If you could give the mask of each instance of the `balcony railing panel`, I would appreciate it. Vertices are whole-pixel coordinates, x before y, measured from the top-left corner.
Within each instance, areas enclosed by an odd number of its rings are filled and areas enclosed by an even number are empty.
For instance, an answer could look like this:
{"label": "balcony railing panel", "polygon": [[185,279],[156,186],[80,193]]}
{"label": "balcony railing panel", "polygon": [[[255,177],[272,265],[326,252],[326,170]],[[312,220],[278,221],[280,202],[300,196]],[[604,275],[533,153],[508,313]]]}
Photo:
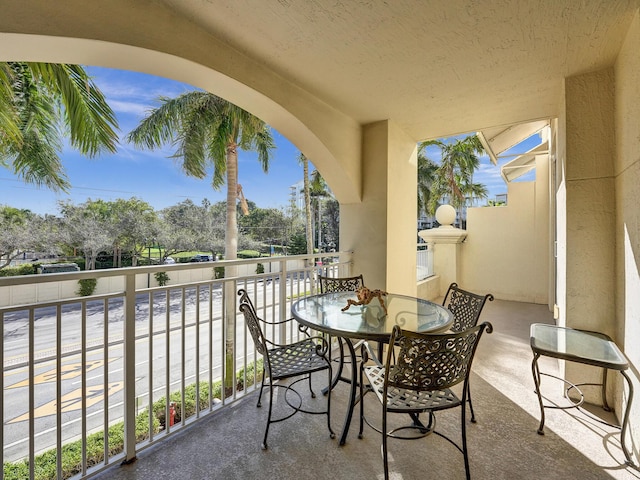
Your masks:
{"label": "balcony railing panel", "polygon": [[423,280],[434,275],[433,260],[433,253],[432,249],[428,249],[427,244],[423,243],[418,243],[417,246],[417,263],[416,261],[417,269],[417,281]]}
{"label": "balcony railing panel", "polygon": [[[349,253],[340,253],[331,260],[317,256],[274,257],[226,262],[158,266],[4,278],[0,281],[0,320],[3,326],[0,350],[4,371],[0,389],[3,395],[0,410],[3,420],[0,436],[2,444],[3,478],[34,478],[36,466],[43,454],[52,455],[54,460],[48,460],[51,478],[86,477],[110,465],[135,458],[137,452],[175,432],[209,412],[223,408],[257,387],[260,361],[241,316],[226,317],[224,305],[230,291],[234,304],[238,287],[248,291],[261,316],[272,322],[288,318],[292,301],[315,291],[315,279],[318,273],[336,276],[350,274]],[[88,297],[65,296],[72,284],[87,278],[97,278],[99,293]],[[301,334],[293,321],[285,331],[274,327],[265,334],[274,342],[298,340]],[[150,278],[160,270],[177,279],[188,277],[199,279],[163,286],[151,286]],[[226,379],[225,356],[227,332],[232,341],[234,378]],[[65,451],[74,441],[80,452],[75,471],[69,473]],[[213,266],[236,270],[237,276],[214,279]],[[8,304],[6,300],[38,298],[38,290],[45,292],[47,300]]]}

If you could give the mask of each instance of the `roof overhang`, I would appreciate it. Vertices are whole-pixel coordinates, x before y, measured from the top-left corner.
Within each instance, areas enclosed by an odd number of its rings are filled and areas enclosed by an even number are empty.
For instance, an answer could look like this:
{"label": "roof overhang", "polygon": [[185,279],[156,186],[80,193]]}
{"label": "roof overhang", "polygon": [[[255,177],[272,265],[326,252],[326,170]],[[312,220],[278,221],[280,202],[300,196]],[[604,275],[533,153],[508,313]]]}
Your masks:
{"label": "roof overhang", "polygon": [[518,156],[512,160],[504,164],[501,168],[501,176],[507,183],[516,179],[534,169],[536,165],[536,156],[548,153],[548,146],[546,142],[543,142],[538,145],[527,152]]}
{"label": "roof overhang", "polygon": [[502,154],[520,143],[526,139],[539,132],[549,125],[549,119],[541,120],[513,125],[506,127],[498,127],[485,129],[476,133],[485,150],[494,165],[498,165],[498,159]]}

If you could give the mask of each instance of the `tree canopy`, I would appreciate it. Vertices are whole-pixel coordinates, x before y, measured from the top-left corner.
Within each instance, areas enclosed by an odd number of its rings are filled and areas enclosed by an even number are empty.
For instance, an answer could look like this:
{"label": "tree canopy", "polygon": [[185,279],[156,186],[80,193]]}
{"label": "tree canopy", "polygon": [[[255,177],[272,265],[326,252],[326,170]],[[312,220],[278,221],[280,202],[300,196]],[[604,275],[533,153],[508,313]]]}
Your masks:
{"label": "tree canopy", "polygon": [[[420,143],[418,147],[418,185],[419,205],[426,206],[426,212],[432,215],[441,201],[445,200],[457,209],[465,206],[468,199],[481,198],[486,198],[488,193],[485,186],[472,180],[474,173],[480,166],[479,155],[485,151],[476,134],[461,139],[445,140],[431,140]],[[426,158],[426,149],[431,146],[439,147],[441,154],[441,159],[438,165]]]}

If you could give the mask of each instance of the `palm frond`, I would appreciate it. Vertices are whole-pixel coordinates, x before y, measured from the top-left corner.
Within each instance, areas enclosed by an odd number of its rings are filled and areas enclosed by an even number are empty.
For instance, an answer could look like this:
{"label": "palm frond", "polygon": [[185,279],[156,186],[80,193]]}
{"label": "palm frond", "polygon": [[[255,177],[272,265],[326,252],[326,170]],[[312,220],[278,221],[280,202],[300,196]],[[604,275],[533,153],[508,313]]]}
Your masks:
{"label": "palm frond", "polygon": [[22,142],[22,137],[19,126],[19,116],[14,104],[13,89],[13,73],[8,63],[0,63],[0,153],[5,152],[12,144],[16,149]]}
{"label": "palm frond", "polygon": [[77,65],[42,63],[27,63],[35,81],[43,83],[60,101],[62,107],[64,123],[68,129],[72,146],[90,157],[94,157],[103,152],[115,153],[117,149],[117,135],[115,130],[119,129],[115,115],[103,95],[81,66]]}

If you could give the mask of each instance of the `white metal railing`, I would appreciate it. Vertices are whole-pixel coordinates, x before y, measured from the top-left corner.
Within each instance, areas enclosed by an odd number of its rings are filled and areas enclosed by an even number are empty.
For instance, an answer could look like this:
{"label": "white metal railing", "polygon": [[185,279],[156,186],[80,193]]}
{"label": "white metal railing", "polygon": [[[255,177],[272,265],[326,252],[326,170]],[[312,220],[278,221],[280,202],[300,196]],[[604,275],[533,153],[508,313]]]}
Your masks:
{"label": "white metal railing", "polygon": [[[207,413],[225,407],[256,387],[252,379],[261,365],[241,316],[225,313],[225,300],[240,288],[248,290],[260,316],[271,321],[288,318],[292,300],[315,291],[315,278],[319,272],[331,276],[350,275],[350,254],[343,252],[317,266],[318,256],[271,257],[249,260],[196,263],[0,278],[0,298],[6,289],[41,285],[94,278],[103,283],[123,286],[115,290],[86,297],[76,296],[0,307],[0,356],[3,362],[0,410],[3,423],[0,433],[3,479],[35,478],[36,457],[48,451],[51,478],[63,479],[70,476],[63,471],[63,446],[77,441],[80,452],[78,478],[85,478],[112,464],[132,460],[138,451],[174,433]],[[210,278],[162,286],[147,286],[147,277],[157,272],[165,272],[176,278],[207,269]],[[246,274],[216,279],[212,267],[225,267],[227,273],[244,269]],[[275,342],[284,334],[288,340],[295,339],[299,332],[292,328],[285,333],[277,331],[265,332]],[[228,339],[234,346],[233,366],[226,370],[225,349]],[[225,389],[227,371],[241,376],[229,381],[230,388]],[[259,263],[266,273],[249,273],[258,271]]]}
{"label": "white metal railing", "polygon": [[417,281],[420,281],[434,275],[433,260],[433,250],[428,248],[427,243],[417,243],[417,261],[416,266]]}

